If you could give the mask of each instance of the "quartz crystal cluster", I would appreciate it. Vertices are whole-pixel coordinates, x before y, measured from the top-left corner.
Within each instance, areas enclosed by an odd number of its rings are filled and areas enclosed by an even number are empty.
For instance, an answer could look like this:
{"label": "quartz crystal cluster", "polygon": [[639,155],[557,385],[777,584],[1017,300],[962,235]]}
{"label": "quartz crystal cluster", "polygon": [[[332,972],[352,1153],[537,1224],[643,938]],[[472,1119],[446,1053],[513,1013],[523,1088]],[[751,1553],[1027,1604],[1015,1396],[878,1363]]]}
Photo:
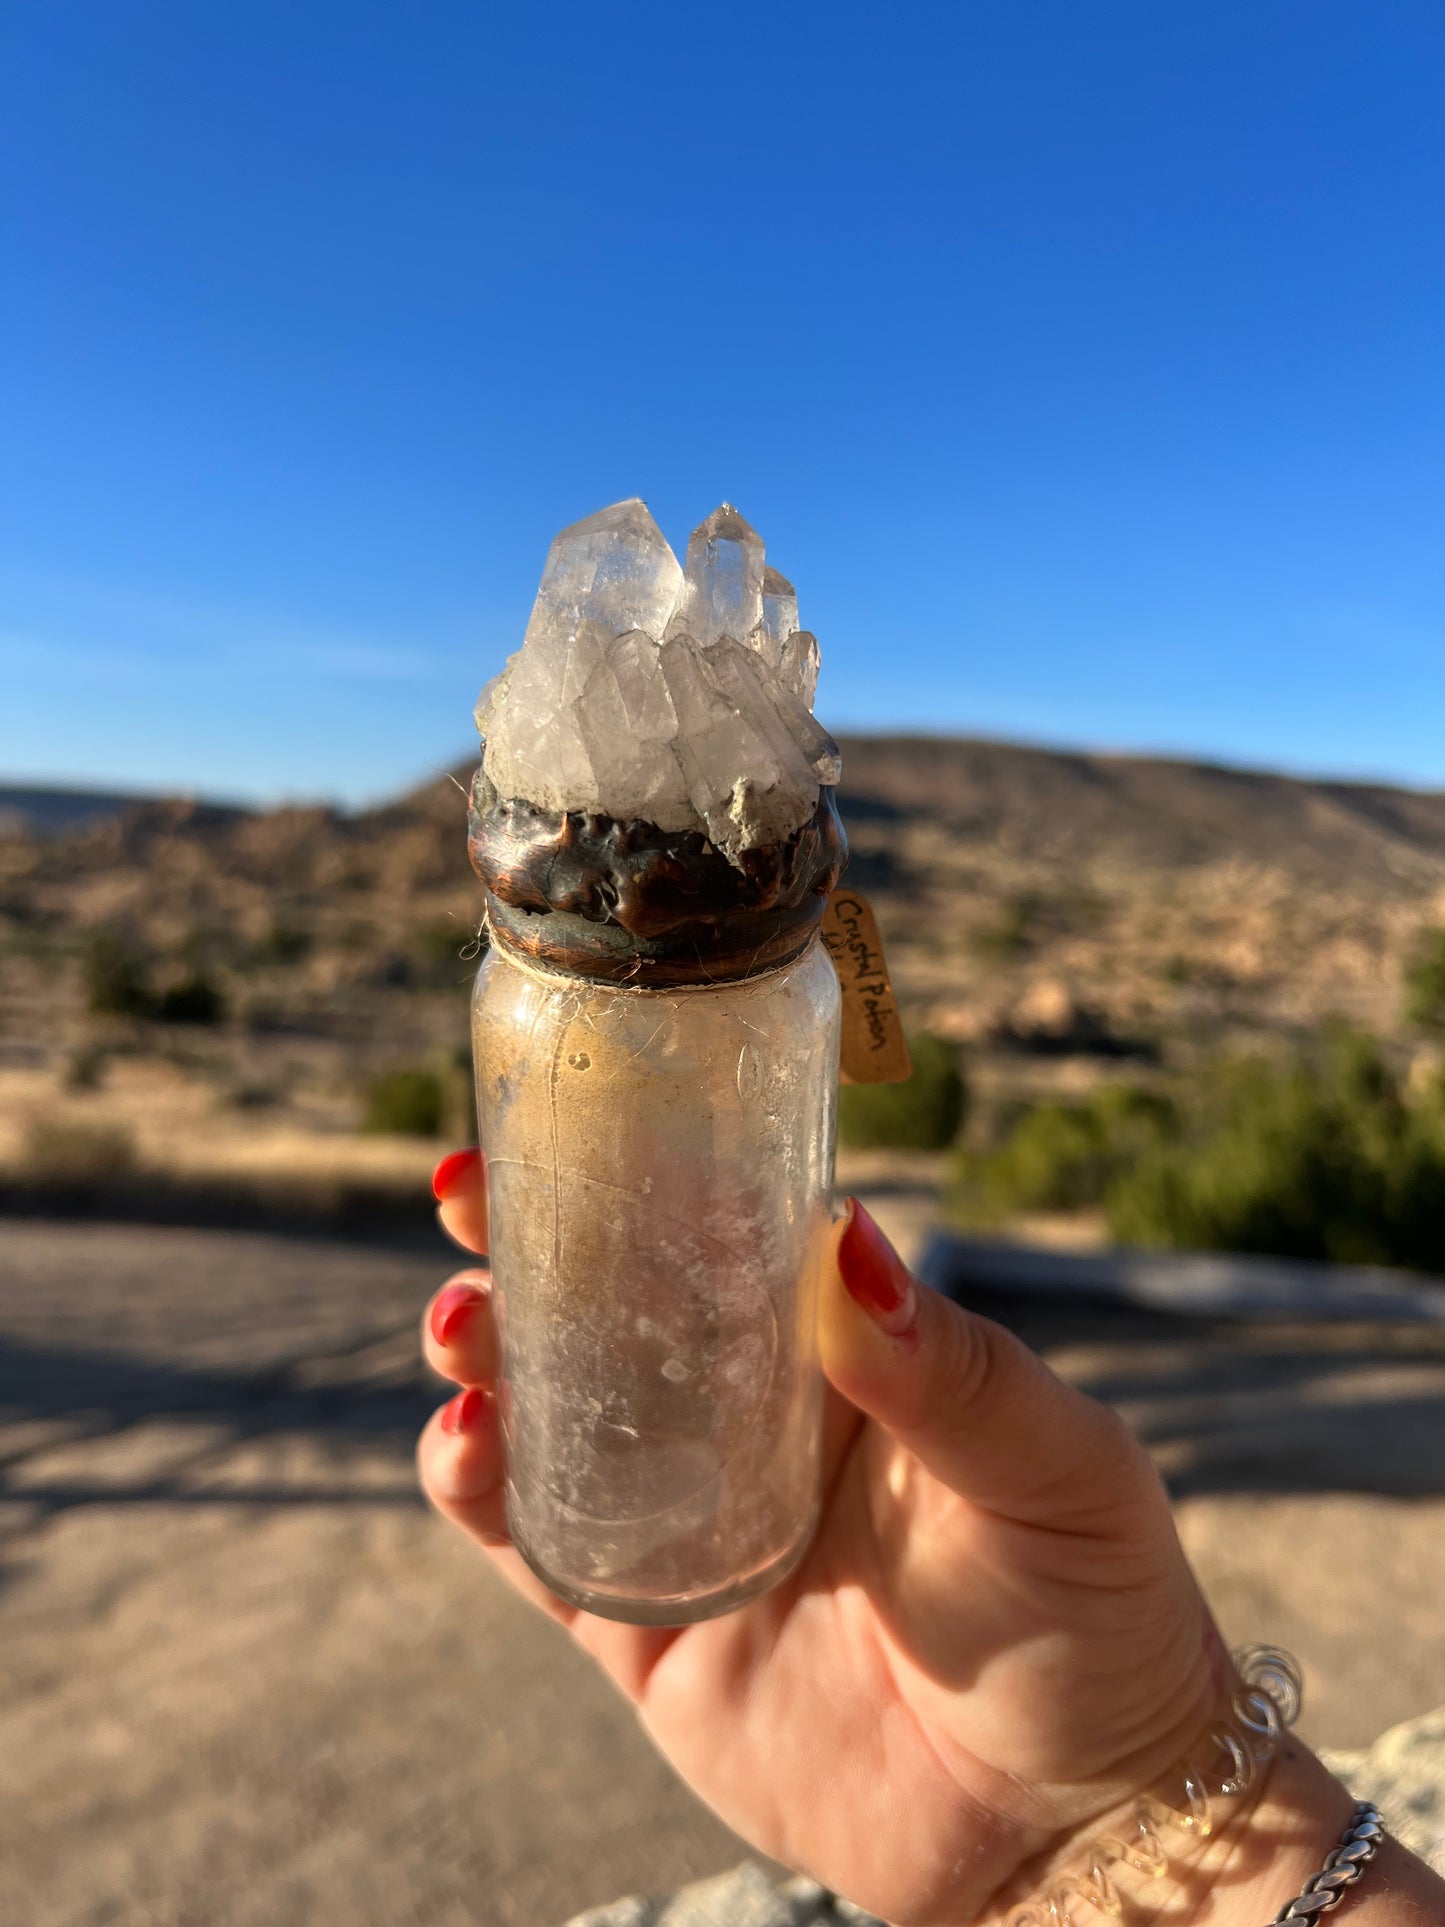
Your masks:
{"label": "quartz crystal cluster", "polygon": [[542,809],[642,819],[668,831],[700,830],[734,863],[750,850],[789,837],[813,816],[821,785],[837,784],[840,772],[837,746],[811,714],[819,664],[817,640],[798,626],[798,604],[791,583],[765,563],[763,541],[735,509],[724,503],[692,533],[682,567],[643,502],[635,499],[613,505],[561,531],[551,546],[522,648],[484,691],[477,707],[486,778],[501,797],[523,799]]}

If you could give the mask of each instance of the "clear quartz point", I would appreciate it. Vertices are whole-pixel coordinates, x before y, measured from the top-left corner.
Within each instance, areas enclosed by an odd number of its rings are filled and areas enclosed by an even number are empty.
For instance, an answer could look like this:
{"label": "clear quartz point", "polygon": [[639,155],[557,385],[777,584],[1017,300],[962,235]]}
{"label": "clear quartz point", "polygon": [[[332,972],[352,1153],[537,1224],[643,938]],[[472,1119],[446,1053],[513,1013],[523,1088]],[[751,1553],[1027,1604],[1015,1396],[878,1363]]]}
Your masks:
{"label": "clear quartz point", "polygon": [[767,639],[779,646],[799,628],[798,600],[792,584],[773,567],[767,566],[764,571],[762,586],[762,626]]}
{"label": "clear quartz point", "polygon": [[582,731],[578,701],[602,659],[605,632],[589,624],[576,635],[544,646],[528,644],[510,661],[503,683],[492,692],[485,764],[487,775],[501,795],[525,798],[541,807],[595,811],[602,807],[595,769]]}
{"label": "clear quartz point", "polygon": [[493,706],[508,677],[508,667],[492,678],[483,686],[474,709],[474,721],[478,734],[485,740],[490,730]]}
{"label": "clear quartz point", "polygon": [[601,809],[623,821],[639,818],[669,830],[692,828],[694,817],[688,786],[673,746],[678,733],[678,717],[663,671],[661,650],[650,635],[635,630],[607,642],[577,705],[581,732],[596,776]]}
{"label": "clear quartz point", "polygon": [[660,639],[678,602],[684,581],[679,563],[644,503],[635,498],[612,505],[562,530],[552,543],[526,634],[526,644],[566,641],[583,621],[598,623],[614,636],[638,629]]}
{"label": "clear quartz point", "polygon": [[745,642],[763,619],[764,546],[761,539],[735,508],[725,502],[693,531],[688,544],[685,569],[686,587],[682,608],[689,633],[701,644],[710,645],[725,635]]}
{"label": "clear quartz point", "polygon": [[[811,712],[815,697],[820,668],[820,652],[816,636],[806,630],[794,630],[781,644],[776,668],[781,682],[796,695],[802,704]],[[823,780],[836,782],[837,777]]]}
{"label": "clear quartz point", "polygon": [[734,861],[748,849],[790,836],[811,814],[817,798],[817,779],[779,718],[760,680],[767,673],[752,651],[727,639],[704,650],[684,635],[667,642],[662,651],[664,674],[678,714],[677,758],[687,781],[690,801],[713,843]]}

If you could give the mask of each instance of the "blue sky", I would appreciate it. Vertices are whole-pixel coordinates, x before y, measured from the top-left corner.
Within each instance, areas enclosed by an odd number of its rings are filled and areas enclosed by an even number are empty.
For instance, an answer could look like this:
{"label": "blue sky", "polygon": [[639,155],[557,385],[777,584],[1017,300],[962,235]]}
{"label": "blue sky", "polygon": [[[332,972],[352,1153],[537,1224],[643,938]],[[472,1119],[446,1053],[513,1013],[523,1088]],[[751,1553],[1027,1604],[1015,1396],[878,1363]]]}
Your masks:
{"label": "blue sky", "polygon": [[544,7],[318,0],[50,0],[0,7],[0,778],[182,788],[230,797],[383,796],[465,751],[474,693],[518,641],[551,533],[603,503],[640,492],[676,543],[724,496],[759,527],[824,645],[820,713],[836,728],[921,727],[1445,783],[1445,139],[1445,17],[1436,0],[980,0]]}

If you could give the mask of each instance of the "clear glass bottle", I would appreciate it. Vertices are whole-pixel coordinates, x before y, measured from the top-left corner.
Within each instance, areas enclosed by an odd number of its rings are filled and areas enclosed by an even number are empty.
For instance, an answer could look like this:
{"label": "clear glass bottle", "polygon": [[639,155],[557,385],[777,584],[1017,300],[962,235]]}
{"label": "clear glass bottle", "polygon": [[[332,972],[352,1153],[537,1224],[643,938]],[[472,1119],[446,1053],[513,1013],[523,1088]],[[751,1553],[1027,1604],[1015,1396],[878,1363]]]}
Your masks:
{"label": "clear glass bottle", "polygon": [[798,957],[764,973],[714,985],[640,989],[557,972],[494,947],[478,972],[472,1012],[481,1140],[488,1156],[509,1530],[529,1564],[558,1596],[595,1613],[639,1623],[678,1624],[725,1612],[779,1582],[804,1554],[818,1506],[822,1383],[816,1348],[816,1286],[830,1225],[840,996],[833,964],[816,935]]}

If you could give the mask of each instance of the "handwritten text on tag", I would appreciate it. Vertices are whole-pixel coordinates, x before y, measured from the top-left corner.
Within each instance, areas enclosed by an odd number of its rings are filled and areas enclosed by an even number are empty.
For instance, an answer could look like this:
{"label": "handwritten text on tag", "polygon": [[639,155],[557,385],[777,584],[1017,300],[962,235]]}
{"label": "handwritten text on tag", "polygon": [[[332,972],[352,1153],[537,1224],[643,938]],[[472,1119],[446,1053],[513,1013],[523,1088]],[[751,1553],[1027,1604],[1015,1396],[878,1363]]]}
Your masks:
{"label": "handwritten text on tag", "polygon": [[841,1078],[844,1083],[877,1083],[905,1081],[911,1074],[911,1063],[873,911],[862,894],[841,886],[830,894],[822,925],[823,939],[836,967],[842,993]]}

